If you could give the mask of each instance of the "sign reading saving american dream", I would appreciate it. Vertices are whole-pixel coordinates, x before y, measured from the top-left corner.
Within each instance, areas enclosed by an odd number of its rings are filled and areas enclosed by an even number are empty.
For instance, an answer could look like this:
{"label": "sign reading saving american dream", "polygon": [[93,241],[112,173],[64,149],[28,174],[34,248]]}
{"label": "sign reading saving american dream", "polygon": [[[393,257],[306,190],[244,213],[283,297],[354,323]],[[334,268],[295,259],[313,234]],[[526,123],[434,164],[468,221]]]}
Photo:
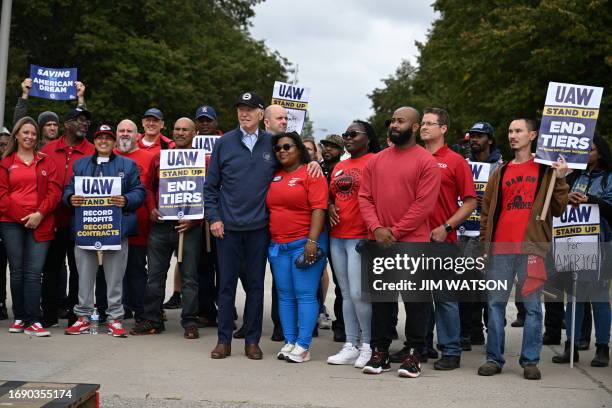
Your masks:
{"label": "sign reading saving american dream", "polygon": [[110,197],[121,195],[121,177],[89,177],[75,176],[75,194],[86,198],[82,206],[76,207],[75,216],[76,244],[79,248],[90,250],[121,250],[121,229],[122,209],[110,203]]}
{"label": "sign reading saving american dream", "polygon": [[554,246],[553,251],[556,270],[560,272],[589,271],[595,271],[599,270],[600,261],[599,252],[600,214],[598,204],[582,204],[577,207],[568,205],[562,217],[553,217],[553,238]]}
{"label": "sign reading saving american dream", "polygon": [[272,99],[272,104],[277,104],[283,106],[288,111],[288,121],[287,132],[296,132],[301,133],[304,123],[308,106],[310,92],[310,88],[275,81]]}
{"label": "sign reading saving american dream", "polygon": [[[482,198],[486,189],[491,167],[491,163],[477,162],[472,162],[468,160],[468,163],[472,172],[476,192],[478,197]],[[460,235],[472,237],[476,237],[480,235],[480,229],[481,205],[478,205],[477,207],[464,223],[459,226],[457,230],[457,234]],[[462,205],[461,200],[459,205]]]}
{"label": "sign reading saving american dream", "polygon": [[565,158],[569,167],[575,169],[586,169],[589,154],[594,133],[603,91],[603,87],[595,87],[562,83],[550,82],[548,89],[540,128],[535,161],[541,163],[550,165],[561,156]]}
{"label": "sign reading saving american dream", "polygon": [[56,100],[71,100],[76,99],[76,94],[77,68],[48,68],[35,65],[31,65],[30,72],[30,77],[32,80],[32,88],[29,95],[41,98]]}
{"label": "sign reading saving american dream", "polygon": [[197,149],[177,149],[173,150],[162,150],[160,157],[159,198],[158,208],[164,220],[195,219],[202,219],[204,215],[204,207],[203,192],[205,177],[205,151]]}

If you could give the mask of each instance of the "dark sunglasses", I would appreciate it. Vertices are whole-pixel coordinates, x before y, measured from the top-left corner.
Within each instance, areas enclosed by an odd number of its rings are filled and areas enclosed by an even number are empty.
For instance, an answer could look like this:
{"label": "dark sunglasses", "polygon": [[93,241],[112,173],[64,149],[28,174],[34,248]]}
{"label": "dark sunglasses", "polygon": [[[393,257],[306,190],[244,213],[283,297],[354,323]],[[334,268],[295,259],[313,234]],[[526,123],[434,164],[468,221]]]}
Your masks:
{"label": "dark sunglasses", "polygon": [[282,150],[287,151],[289,151],[292,147],[296,146],[296,144],[292,144],[286,143],[286,144],[274,146],[274,151],[278,153],[279,152]]}
{"label": "dark sunglasses", "polygon": [[359,134],[366,134],[366,132],[362,131],[350,130],[352,131],[348,131],[342,134],[342,138],[345,139],[354,138]]}

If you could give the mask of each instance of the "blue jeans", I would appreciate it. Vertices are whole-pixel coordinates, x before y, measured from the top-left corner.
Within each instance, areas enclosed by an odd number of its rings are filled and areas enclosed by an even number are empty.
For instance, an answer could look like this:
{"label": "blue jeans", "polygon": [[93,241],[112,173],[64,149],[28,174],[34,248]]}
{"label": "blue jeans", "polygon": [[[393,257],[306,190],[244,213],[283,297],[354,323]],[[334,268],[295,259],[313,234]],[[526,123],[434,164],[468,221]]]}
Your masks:
{"label": "blue jeans", "polygon": [[[527,255],[521,254],[499,254],[493,256],[487,275],[487,279],[500,280],[505,280],[508,286],[507,291],[500,291],[490,292],[488,296],[488,312],[487,361],[491,361],[503,367],[504,363],[505,331],[504,324],[507,301],[516,275],[518,279],[517,292],[521,290],[527,274]],[[523,366],[530,364],[535,364],[539,363],[542,344],[542,309],[540,301],[540,291],[538,290],[528,296],[522,298],[526,313],[523,334],[521,353],[519,363]]]}
{"label": "blue jeans", "polygon": [[306,349],[310,347],[313,331],[317,323],[319,308],[317,293],[323,269],[326,262],[326,256],[321,257],[315,264],[303,269],[297,268],[294,263],[304,249],[307,239],[303,238],[286,244],[277,244],[272,242],[269,247],[268,256],[275,282],[279,301],[279,314],[286,343],[295,343]]}
{"label": "blue jeans", "polygon": [[[611,314],[611,308],[609,300],[609,287],[610,281],[599,281],[592,284],[579,283],[577,289],[579,298],[584,298],[585,293],[591,294],[591,298],[599,300],[592,302],[593,317],[595,325],[595,332],[596,344],[600,344],[607,345],[610,340]],[[576,302],[575,333],[579,334],[575,338],[576,345],[580,341],[580,337],[584,316],[585,302]],[[566,307],[565,316],[567,340],[570,341],[572,333],[571,320],[572,303],[567,303]]]}
{"label": "blue jeans", "polygon": [[10,270],[10,283],[13,306],[13,312],[16,320],[23,320],[26,327],[41,320],[41,291],[42,271],[48,249],[51,241],[39,242],[35,241],[33,230],[29,229],[18,223],[2,222],[0,226],[4,244],[6,249]]}
{"label": "blue jeans", "polygon": [[362,343],[370,343],[371,335],[372,305],[368,302],[362,300],[361,291],[361,255],[355,251],[356,244],[361,240],[357,239],[350,239],[336,238],[332,237],[330,246],[334,269],[338,283],[342,292],[343,301],[342,308],[345,323],[346,341],[356,346],[360,328]]}

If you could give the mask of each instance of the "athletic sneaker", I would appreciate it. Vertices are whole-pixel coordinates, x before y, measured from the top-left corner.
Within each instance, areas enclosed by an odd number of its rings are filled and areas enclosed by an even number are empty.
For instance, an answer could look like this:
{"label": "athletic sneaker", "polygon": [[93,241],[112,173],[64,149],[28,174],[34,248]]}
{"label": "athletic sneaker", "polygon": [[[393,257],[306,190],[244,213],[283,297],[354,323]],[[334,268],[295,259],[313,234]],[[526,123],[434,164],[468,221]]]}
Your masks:
{"label": "athletic sneaker", "polygon": [[137,322],[136,326],[131,329],[130,332],[131,335],[141,335],[158,334],[162,332],[164,328],[163,323],[159,323],[153,322],[149,320],[141,320],[143,321]]}
{"label": "athletic sneaker", "polygon": [[280,360],[286,360],[286,359],[295,346],[295,344],[287,343],[280,349],[280,350],[277,354],[277,358]]}
{"label": "athletic sneaker", "polygon": [[319,314],[318,319],[318,327],[319,329],[328,330],[332,328],[332,321],[328,313],[324,312]]}
{"label": "athletic sneaker", "polygon": [[363,343],[361,347],[359,349],[359,356],[355,362],[354,365],[355,368],[363,369],[372,356],[372,351],[369,344],[365,343]]}
{"label": "athletic sneaker", "polygon": [[9,328],[9,332],[12,333],[23,333],[24,331],[25,325],[23,321],[21,320],[15,320],[15,321]]}
{"label": "athletic sneaker", "polygon": [[359,350],[351,343],[345,343],[340,351],[336,354],[327,358],[327,363],[333,365],[351,365],[355,363],[360,354]]}
{"label": "athletic sneaker", "polygon": [[24,333],[31,336],[40,337],[46,337],[50,336],[50,332],[43,328],[43,327],[40,323],[36,322],[37,323],[34,323],[30,326],[25,329],[24,328]]}
{"label": "athletic sneaker", "polygon": [[115,320],[110,320],[107,322],[108,334],[113,336],[114,337],[120,337],[124,338],[128,336],[127,335],[126,331],[123,327],[121,321],[119,320],[113,319]]}
{"label": "athletic sneaker", "polygon": [[290,363],[300,363],[310,361],[311,357],[308,349],[305,349],[299,345],[296,344],[294,348],[287,354],[286,361]]}
{"label": "athletic sneaker", "polygon": [[73,325],[67,328],[66,327],[65,334],[68,335],[78,335],[84,333],[88,333],[90,328],[90,323],[86,316],[80,316]]}
{"label": "athletic sneaker", "polygon": [[398,370],[398,374],[400,377],[411,378],[415,378],[421,376],[421,369],[420,365],[419,356],[412,348],[409,353],[406,357],[404,361]]}
{"label": "athletic sneaker", "polygon": [[389,352],[373,351],[370,359],[365,365],[362,370],[363,373],[370,374],[379,374],[383,372],[390,371]]}

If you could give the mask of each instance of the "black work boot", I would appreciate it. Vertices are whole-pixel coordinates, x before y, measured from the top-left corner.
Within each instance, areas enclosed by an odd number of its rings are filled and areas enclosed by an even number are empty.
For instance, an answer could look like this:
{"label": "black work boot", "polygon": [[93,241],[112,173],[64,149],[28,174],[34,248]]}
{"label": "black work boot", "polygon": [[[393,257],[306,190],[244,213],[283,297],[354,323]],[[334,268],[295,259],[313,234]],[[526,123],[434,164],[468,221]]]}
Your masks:
{"label": "black work boot", "polygon": [[[558,364],[568,364],[570,361],[570,352],[571,344],[568,340],[567,342],[566,340],[565,345],[564,353],[560,355],[556,355],[552,357],[552,362]],[[579,362],[579,356],[578,349],[575,344],[574,349],[574,362]]]}
{"label": "black work boot", "polygon": [[606,344],[596,344],[596,353],[594,358],[591,362],[591,367],[608,367],[610,358],[609,355],[609,346]]}

